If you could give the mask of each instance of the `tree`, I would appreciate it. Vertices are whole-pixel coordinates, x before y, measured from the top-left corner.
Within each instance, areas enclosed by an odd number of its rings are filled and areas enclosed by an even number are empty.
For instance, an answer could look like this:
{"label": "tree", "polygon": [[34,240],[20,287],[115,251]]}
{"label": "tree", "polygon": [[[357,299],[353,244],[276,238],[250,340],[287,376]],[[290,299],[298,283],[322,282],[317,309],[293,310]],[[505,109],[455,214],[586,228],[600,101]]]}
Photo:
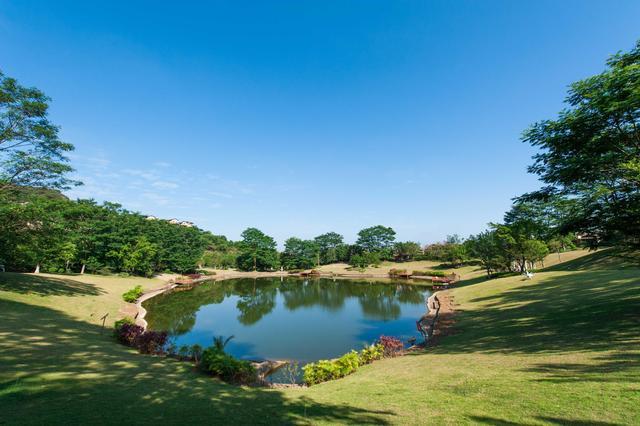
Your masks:
{"label": "tree", "polygon": [[64,189],[80,183],[65,177],[72,169],[64,155],[74,149],[73,145],[60,140],[58,136],[58,128],[47,119],[49,98],[37,88],[27,88],[20,85],[15,79],[7,77],[0,71],[0,190],[18,185]]}
{"label": "tree", "polygon": [[344,249],[343,236],[335,232],[329,232],[316,237],[314,240],[318,247],[319,264],[327,264],[336,262],[341,260],[345,260],[344,253]]}
{"label": "tree", "polygon": [[495,272],[508,268],[508,264],[504,257],[495,230],[488,230],[478,234],[470,236],[465,243],[470,255],[478,259],[486,271],[488,278]]}
{"label": "tree", "polygon": [[156,256],[158,252],[157,246],[148,241],[146,237],[142,236],[137,238],[133,244],[126,244],[114,255],[121,259],[123,270],[134,274],[140,274],[146,276],[151,276],[155,269]]}
{"label": "tree", "polygon": [[640,239],[640,40],[631,51],[614,55],[607,62],[607,69],[599,74],[574,83],[570,87],[566,102],[568,106],[553,120],[544,120],[534,124],[523,133],[523,141],[541,149],[533,158],[534,162],[529,168],[529,172],[536,174],[547,185],[538,191],[522,196],[520,200],[544,200],[554,196],[567,197],[575,201],[570,230],[584,232],[603,238],[620,237],[628,241],[638,243]]}
{"label": "tree", "polygon": [[65,265],[65,272],[68,272],[70,263],[74,260],[77,254],[77,248],[75,244],[71,241],[66,241],[60,246],[60,250],[59,255],[61,259]]}
{"label": "tree", "polygon": [[531,269],[535,268],[536,263],[541,262],[544,267],[544,259],[549,253],[548,247],[543,241],[537,240],[524,240],[523,247],[523,256],[527,261]]}
{"label": "tree", "polygon": [[281,262],[284,268],[288,270],[297,269],[306,269],[311,268],[318,263],[317,262],[318,255],[320,251],[318,246],[315,241],[305,240],[293,237],[286,240],[285,245],[285,249],[281,257]]}
{"label": "tree", "polygon": [[576,247],[574,243],[575,238],[574,234],[569,234],[565,235],[558,235],[551,239],[547,244],[549,250],[554,252],[558,254],[558,261],[561,261],[561,253],[567,250],[572,249]]}
{"label": "tree", "polygon": [[396,233],[392,228],[379,225],[373,227],[365,228],[358,233],[358,238],[355,244],[361,247],[363,251],[383,253],[385,255],[389,255],[394,242]]}
{"label": "tree", "polygon": [[361,268],[365,268],[371,265],[376,266],[380,264],[380,254],[377,252],[364,252],[360,254],[355,254],[350,257],[349,263],[352,267]]}
{"label": "tree", "polygon": [[447,244],[445,251],[445,256],[444,260],[448,263],[455,267],[456,267],[468,260],[468,257],[466,247],[461,243],[457,243],[453,244]]}
{"label": "tree", "polygon": [[275,240],[261,231],[255,228],[247,228],[241,235],[242,239],[239,245],[239,255],[237,261],[237,265],[240,270],[247,271],[253,270],[254,271],[261,270],[259,271],[271,270],[277,268],[279,263],[278,254]]}
{"label": "tree", "polygon": [[393,253],[394,260],[402,262],[413,260],[416,256],[420,254],[422,250],[420,244],[415,242],[407,241],[409,242],[398,242],[394,244]]}

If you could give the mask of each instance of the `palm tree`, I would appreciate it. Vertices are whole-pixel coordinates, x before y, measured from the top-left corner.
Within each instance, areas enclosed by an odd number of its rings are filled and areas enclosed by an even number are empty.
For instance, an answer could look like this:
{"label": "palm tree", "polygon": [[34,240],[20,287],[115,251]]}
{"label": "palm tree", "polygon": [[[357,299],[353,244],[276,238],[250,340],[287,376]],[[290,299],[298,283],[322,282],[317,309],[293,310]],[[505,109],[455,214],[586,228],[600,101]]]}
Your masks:
{"label": "palm tree", "polygon": [[224,352],[224,350],[229,341],[233,339],[236,336],[232,335],[231,334],[225,341],[224,336],[217,336],[213,338],[213,344],[216,350],[221,351],[219,352]]}

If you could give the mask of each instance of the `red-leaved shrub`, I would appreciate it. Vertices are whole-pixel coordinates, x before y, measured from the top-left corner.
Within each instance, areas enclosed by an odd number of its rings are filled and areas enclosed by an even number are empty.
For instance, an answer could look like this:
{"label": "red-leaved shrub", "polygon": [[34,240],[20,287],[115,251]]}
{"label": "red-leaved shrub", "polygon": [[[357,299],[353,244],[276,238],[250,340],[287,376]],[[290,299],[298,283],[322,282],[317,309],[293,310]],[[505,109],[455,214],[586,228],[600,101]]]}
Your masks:
{"label": "red-leaved shrub", "polygon": [[115,330],[115,334],[118,341],[123,344],[127,346],[135,346],[137,340],[144,332],[143,327],[134,324],[128,323],[123,323]]}
{"label": "red-leaved shrub", "polygon": [[135,344],[141,353],[146,354],[157,354],[162,353],[168,337],[167,333],[163,331],[146,331],[137,337]]}
{"label": "red-leaved shrub", "polygon": [[384,357],[393,357],[399,355],[402,351],[404,347],[402,341],[396,338],[382,335],[379,340],[379,342],[384,348]]}

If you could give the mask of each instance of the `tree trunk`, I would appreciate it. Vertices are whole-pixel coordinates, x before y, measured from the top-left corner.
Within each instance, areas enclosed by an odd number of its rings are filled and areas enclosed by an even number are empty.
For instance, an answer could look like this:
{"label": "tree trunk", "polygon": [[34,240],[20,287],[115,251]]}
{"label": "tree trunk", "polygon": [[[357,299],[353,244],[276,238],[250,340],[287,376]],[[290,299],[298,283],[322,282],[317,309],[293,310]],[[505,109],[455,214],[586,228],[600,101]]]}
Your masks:
{"label": "tree trunk", "polygon": [[37,263],[34,273],[35,274],[39,274],[40,272],[40,263]]}
{"label": "tree trunk", "polygon": [[85,265],[83,262],[81,269],[80,274],[84,274],[85,272]]}

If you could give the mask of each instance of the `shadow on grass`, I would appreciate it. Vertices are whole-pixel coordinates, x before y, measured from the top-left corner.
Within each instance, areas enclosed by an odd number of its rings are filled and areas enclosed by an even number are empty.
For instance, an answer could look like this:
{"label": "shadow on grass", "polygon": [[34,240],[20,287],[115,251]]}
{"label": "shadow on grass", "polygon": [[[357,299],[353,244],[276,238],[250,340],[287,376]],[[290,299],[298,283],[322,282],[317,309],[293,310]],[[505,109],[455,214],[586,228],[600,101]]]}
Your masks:
{"label": "shadow on grass", "polygon": [[579,258],[557,264],[553,266],[543,269],[543,271],[575,271],[604,270],[611,269],[616,270],[635,269],[640,268],[640,251],[626,251],[615,248],[602,249]]}
{"label": "shadow on grass", "polygon": [[250,424],[280,424],[329,422],[334,423],[386,424],[393,412],[366,410],[345,405],[319,403],[303,395],[297,396],[294,391],[288,396],[277,390],[235,387],[195,372],[192,365],[164,358],[139,355],[113,342],[107,331],[102,334],[100,327],[77,321],[54,310],[8,301],[0,301],[0,401],[1,423],[39,424],[80,423],[119,424],[136,422]]}
{"label": "shadow on grass", "polygon": [[587,364],[569,363],[540,363],[524,370],[528,372],[540,373],[540,377],[537,381],[557,383],[570,382],[584,382],[589,381],[598,383],[607,382],[615,382],[622,381],[620,377],[613,374],[624,370],[635,370],[640,372],[640,352],[629,352],[627,353],[614,353],[599,355],[593,358],[594,363]]}
{"label": "shadow on grass", "polygon": [[24,294],[33,294],[43,296],[81,296],[90,295],[97,296],[105,293],[103,290],[92,284],[80,282],[69,278],[58,278],[24,274],[10,273],[0,273],[0,290]]}
{"label": "shadow on grass", "polygon": [[[483,304],[471,312],[459,312],[457,326],[464,332],[447,338],[446,344],[438,349],[450,352],[503,351],[527,353],[556,352],[571,350],[599,350],[636,345],[639,337],[638,328],[640,324],[640,277],[637,270],[623,271],[593,271],[551,276],[539,274],[531,281],[523,281],[521,285],[493,293],[487,296],[475,298],[471,302]],[[502,282],[496,281],[486,284],[499,286]]]}
{"label": "shadow on grass", "polygon": [[[619,423],[613,423],[597,421],[583,420],[578,420],[558,418],[552,417],[538,416],[535,418],[546,423],[561,425],[601,426],[617,426]],[[476,423],[498,426],[512,426],[531,425],[535,423],[525,423],[513,422],[496,418],[485,416],[470,416],[469,419]]]}

